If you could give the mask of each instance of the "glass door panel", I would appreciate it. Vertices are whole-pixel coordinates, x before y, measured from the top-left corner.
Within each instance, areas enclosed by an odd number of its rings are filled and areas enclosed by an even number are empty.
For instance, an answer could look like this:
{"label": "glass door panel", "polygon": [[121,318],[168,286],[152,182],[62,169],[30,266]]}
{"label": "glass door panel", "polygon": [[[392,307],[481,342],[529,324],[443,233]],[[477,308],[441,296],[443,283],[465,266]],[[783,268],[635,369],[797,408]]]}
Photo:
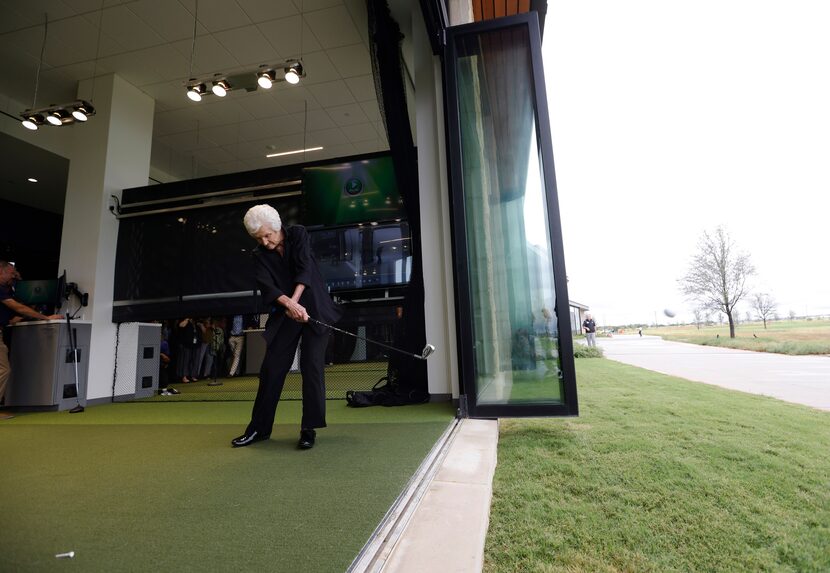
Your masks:
{"label": "glass door panel", "polygon": [[537,103],[545,98],[539,56],[538,25],[533,14],[448,29],[449,54],[447,69],[453,209],[460,315],[459,339],[462,357],[462,379],[471,415],[553,415],[576,414],[576,395],[567,297],[546,105],[540,115]]}

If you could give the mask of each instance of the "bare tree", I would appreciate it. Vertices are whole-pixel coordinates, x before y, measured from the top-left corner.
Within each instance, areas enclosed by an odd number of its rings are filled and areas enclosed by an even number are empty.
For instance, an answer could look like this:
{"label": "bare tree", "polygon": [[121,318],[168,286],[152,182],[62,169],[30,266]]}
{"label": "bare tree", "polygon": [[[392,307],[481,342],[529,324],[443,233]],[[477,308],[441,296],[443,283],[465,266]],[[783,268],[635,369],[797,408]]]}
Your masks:
{"label": "bare tree", "polygon": [[701,327],[701,323],[703,318],[703,310],[696,307],[693,311],[694,320],[698,331]]}
{"label": "bare tree", "polygon": [[759,316],[763,321],[765,330],[767,327],[767,319],[775,314],[777,305],[774,299],[769,294],[763,293],[758,293],[753,296],[751,301],[753,309],[757,312]]}
{"label": "bare tree", "polygon": [[748,254],[739,251],[723,227],[718,227],[712,234],[704,232],[698,244],[698,251],[693,257],[686,275],[679,280],[681,290],[686,297],[696,302],[698,306],[725,314],[728,319],[731,339],[735,337],[735,324],[737,317],[734,313],[737,304],[748,292],[748,278],[756,273]]}

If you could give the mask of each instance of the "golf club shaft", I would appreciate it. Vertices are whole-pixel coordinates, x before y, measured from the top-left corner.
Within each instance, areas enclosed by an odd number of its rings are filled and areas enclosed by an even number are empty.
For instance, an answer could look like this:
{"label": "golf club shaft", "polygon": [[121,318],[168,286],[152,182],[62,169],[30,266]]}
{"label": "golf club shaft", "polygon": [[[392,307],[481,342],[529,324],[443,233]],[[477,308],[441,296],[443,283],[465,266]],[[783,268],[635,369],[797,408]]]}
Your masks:
{"label": "golf club shaft", "polygon": [[328,324],[310,317],[309,320],[310,321],[330,329],[353,337],[382,347],[393,351],[420,359],[425,359],[420,355],[402,350],[392,346],[366,338]]}
{"label": "golf club shaft", "polygon": [[77,334],[77,330],[73,331],[71,325],[71,320],[68,313],[66,317],[68,336],[68,340],[72,353],[72,358],[74,365],[75,386],[77,407],[81,407],[80,402],[80,389],[79,384],[78,361]]}

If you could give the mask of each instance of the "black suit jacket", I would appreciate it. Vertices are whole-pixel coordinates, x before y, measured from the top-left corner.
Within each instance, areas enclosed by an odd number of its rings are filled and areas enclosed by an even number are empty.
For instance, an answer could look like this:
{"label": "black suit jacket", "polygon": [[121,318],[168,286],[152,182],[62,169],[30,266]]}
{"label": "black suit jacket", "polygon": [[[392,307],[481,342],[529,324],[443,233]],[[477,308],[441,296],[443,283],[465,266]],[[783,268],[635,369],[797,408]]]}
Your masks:
{"label": "black suit jacket", "polygon": [[[257,285],[262,295],[263,304],[272,308],[266,325],[264,336],[268,345],[271,343],[285,320],[292,320],[286,316],[284,307],[275,301],[283,294],[291,298],[296,284],[301,283],[306,287],[299,301],[306,309],[310,317],[329,324],[337,322],[342,317],[342,311],[332,300],[312,252],[308,233],[303,226],[297,225],[283,229],[285,233],[284,250],[288,261],[289,277],[281,276],[275,265],[278,254],[258,246],[253,252],[255,263]],[[306,326],[322,336],[328,332],[326,328],[311,322]]]}

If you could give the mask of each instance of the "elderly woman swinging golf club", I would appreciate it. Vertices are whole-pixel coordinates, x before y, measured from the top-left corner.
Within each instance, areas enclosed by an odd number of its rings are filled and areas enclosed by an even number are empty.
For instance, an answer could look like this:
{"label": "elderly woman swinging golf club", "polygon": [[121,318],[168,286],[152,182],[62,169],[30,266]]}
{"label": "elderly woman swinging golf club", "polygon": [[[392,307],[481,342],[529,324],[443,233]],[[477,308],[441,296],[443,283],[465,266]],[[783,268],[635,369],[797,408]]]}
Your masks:
{"label": "elderly woman swinging golf club", "polygon": [[324,370],[328,331],[325,327],[309,322],[310,315],[325,322],[335,322],[341,317],[341,311],[330,298],[325,283],[311,251],[309,236],[305,228],[299,225],[283,228],[278,212],[271,205],[261,204],[248,209],[243,220],[246,230],[259,244],[253,252],[257,285],[262,294],[263,302],[272,308],[265,328],[266,352],[260,371],[258,392],[254,403],[251,420],[244,434],[232,440],[233,447],[246,446],[269,438],[273,426],[277,405],[299,341],[302,339],[300,362],[302,377],[302,418],[298,448],[308,449],[314,446],[316,435],[315,429],[325,427],[325,393]]}

